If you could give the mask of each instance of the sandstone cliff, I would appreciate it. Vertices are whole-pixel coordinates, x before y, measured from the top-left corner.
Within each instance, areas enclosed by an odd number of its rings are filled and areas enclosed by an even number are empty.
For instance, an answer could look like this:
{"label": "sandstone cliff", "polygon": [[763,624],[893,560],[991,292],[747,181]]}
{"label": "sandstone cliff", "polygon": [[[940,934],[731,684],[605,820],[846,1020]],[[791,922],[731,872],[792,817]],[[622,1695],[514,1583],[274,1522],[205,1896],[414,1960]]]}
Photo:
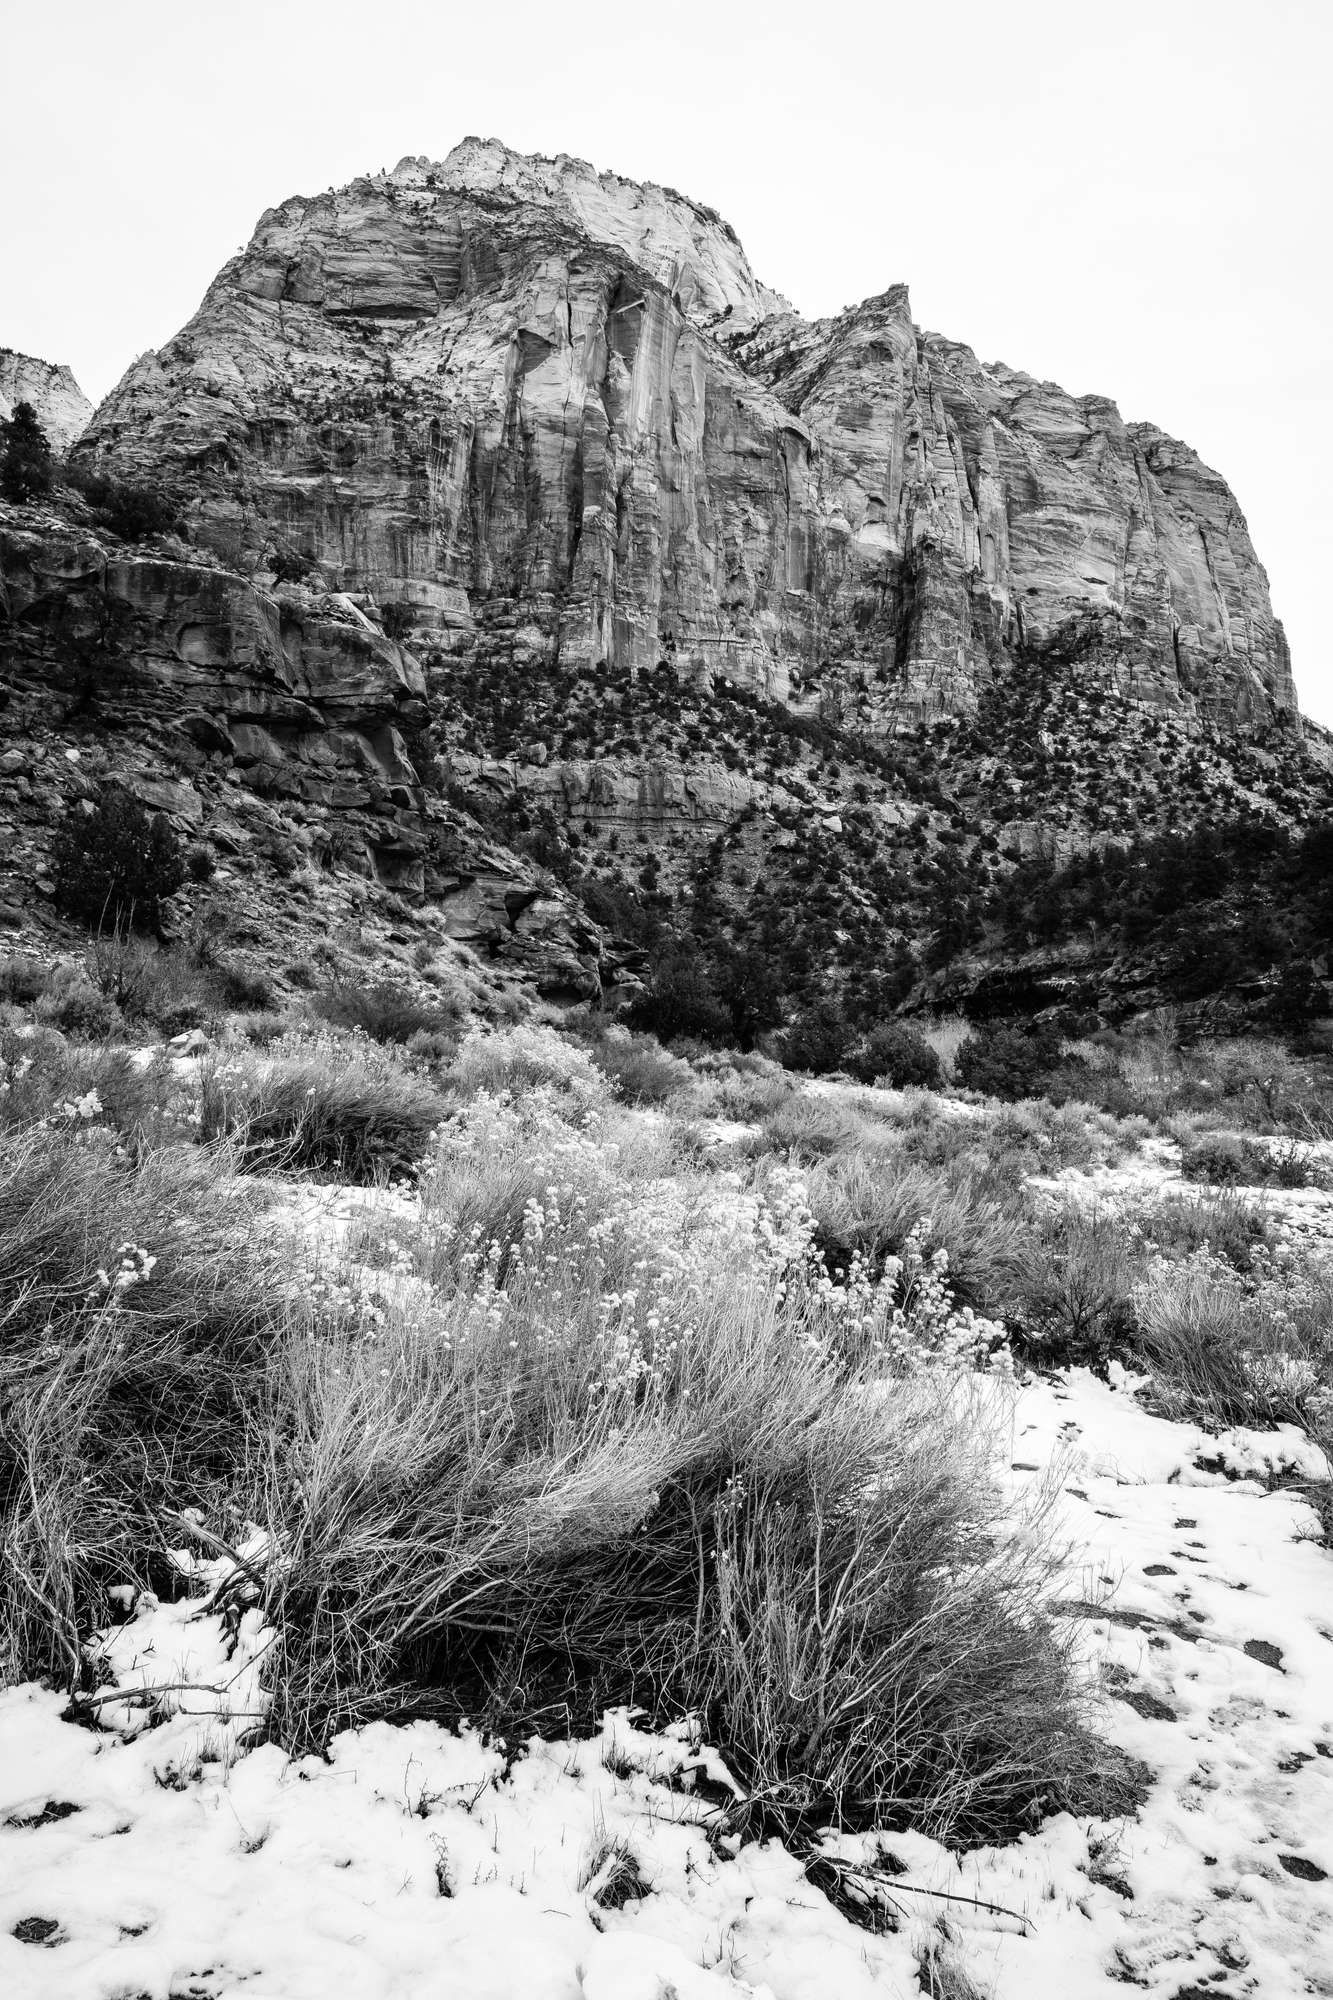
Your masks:
{"label": "sandstone cliff", "polygon": [[0,419],[9,419],[16,404],[26,400],[33,408],[51,444],[57,452],[64,452],[85,430],[93,414],[93,407],[66,366],[54,364],[5,348],[0,348]]}
{"label": "sandstone cliff", "polygon": [[[676,192],[470,139],[437,165],[423,160],[270,211],[173,342],[136,362],[75,447],[79,478],[43,505],[0,514],[0,834],[38,886],[53,813],[92,780],[116,776],[256,877],[255,902],[304,896],[309,920],[342,923],[371,898],[401,950],[442,931],[553,998],[589,998],[632,977],[667,940],[693,940],[729,977],[760,967],[787,1008],[830,985],[866,1019],[947,985],[960,951],[986,956],[1012,874],[1180,831],[1237,822],[1276,837],[1329,809],[1331,761],[1297,713],[1284,638],[1234,496],[1184,444],[915,328],[903,287],[813,324],[757,281],[727,224]],[[161,518],[112,504],[117,490],[168,496]]]}
{"label": "sandstone cliff", "polygon": [[178,338],[136,364],[99,412],[81,450],[179,480],[200,539],[246,572],[308,563],[327,584],[407,607],[420,637],[455,653],[484,645],[487,623],[519,607],[533,653],[569,664],[657,665],[706,681],[719,674],[803,707],[831,706],[875,735],[920,714],[969,712],[1021,653],[1055,651],[1134,698],[1244,732],[1296,719],[1287,649],[1241,514],[1226,485],[1187,449],[1096,398],[1076,399],[915,328],[903,288],[811,325],[757,282],[733,233],[715,214],[668,190],[637,186],[569,159],[522,159],[495,142],[467,141],[440,164],[405,159],[394,172],[270,211]]}
{"label": "sandstone cliff", "polygon": [[361,904],[357,883],[430,910],[435,926],[556,996],[590,998],[600,990],[603,940],[573,899],[456,808],[427,793],[409,755],[425,719],[422,668],[349,598],[286,583],[268,591],[168,535],[147,547],[119,542],[48,508],[0,506],[0,844],[11,889],[52,890],[47,864],[53,824],[71,800],[112,779],[258,879],[256,902],[270,919],[295,900],[320,924]]}

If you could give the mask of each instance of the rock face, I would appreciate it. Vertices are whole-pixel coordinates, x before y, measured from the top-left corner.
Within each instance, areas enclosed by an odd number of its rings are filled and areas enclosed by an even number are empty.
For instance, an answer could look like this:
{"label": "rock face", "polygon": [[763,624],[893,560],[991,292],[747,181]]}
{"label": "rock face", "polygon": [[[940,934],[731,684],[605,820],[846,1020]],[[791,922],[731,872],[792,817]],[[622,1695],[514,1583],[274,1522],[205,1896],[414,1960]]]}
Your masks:
{"label": "rock face", "polygon": [[[137,361],[74,447],[74,462],[112,476],[59,483],[42,503],[0,508],[0,842],[17,882],[42,895],[52,821],[101,782],[122,782],[227,862],[229,898],[356,931],[367,908],[400,948],[450,936],[510,979],[565,1001],[632,988],[665,938],[714,951],[736,1006],[793,1009],[829,987],[856,1018],[877,1019],[986,938],[1014,870],[1237,819],[1291,829],[1328,810],[1333,753],[1299,720],[1283,635],[1235,498],[1184,444],[915,328],[902,287],[812,324],[759,282],[722,218],[677,193],[469,139],[439,165],[423,160],[269,212],[175,340]],[[55,389],[20,378],[54,433]],[[171,503],[154,511],[114,504],[127,485]]]}
{"label": "rock face", "polygon": [[93,414],[93,407],[66,366],[54,364],[5,348],[0,348],[0,420],[8,420],[16,404],[24,400],[30,404],[55,451],[63,453],[84,432]]}
{"label": "rock face", "polygon": [[330,903],[328,871],[434,907],[445,934],[479,948],[554,996],[589,998],[601,989],[602,940],[573,899],[443,800],[428,795],[408,752],[426,717],[422,668],[349,598],[288,583],[269,591],[172,539],[150,550],[109,540],[42,510],[0,507],[0,723],[8,748],[0,757],[0,848],[18,880],[42,882],[52,822],[89,779],[114,780],[172,819],[182,835],[202,835],[225,856],[242,855],[285,880],[300,870]]}
{"label": "rock face", "polygon": [[1119,693],[1241,735],[1298,722],[1286,644],[1242,516],[1224,481],[1151,425],[1126,425],[1109,401],[1073,397],[915,328],[902,287],[812,325],[756,281],[734,233],[716,214],[669,190],[634,185],[570,159],[523,159],[494,141],[466,140],[440,165],[410,158],[389,173],[269,211],[180,336],[137,362],[99,412],[79,450],[177,483],[199,541],[245,575],[310,571],[324,588],[368,593],[423,645],[484,659],[494,630],[548,666],[654,668],[663,660],[706,685],[719,677],[881,737],[921,715],[971,713],[1019,662],[1051,654]]}

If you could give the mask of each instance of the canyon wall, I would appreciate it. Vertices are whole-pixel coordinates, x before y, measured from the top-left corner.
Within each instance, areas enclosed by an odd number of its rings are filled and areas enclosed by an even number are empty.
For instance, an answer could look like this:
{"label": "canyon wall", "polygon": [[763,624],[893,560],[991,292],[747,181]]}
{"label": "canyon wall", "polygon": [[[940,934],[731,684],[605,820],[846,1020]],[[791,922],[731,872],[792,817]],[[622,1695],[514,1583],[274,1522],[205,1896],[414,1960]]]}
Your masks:
{"label": "canyon wall", "polygon": [[1225,483],[1184,447],[1097,397],[1075,398],[916,329],[900,286],[833,319],[809,324],[756,280],[732,231],[716,214],[668,190],[638,186],[569,159],[522,159],[497,143],[468,140],[439,165],[422,160],[268,212],[179,336],[135,365],[97,414],[79,452],[177,485],[199,540],[247,575],[314,574],[324,587],[367,594],[422,646],[485,657],[490,629],[514,633],[547,664],[673,667],[682,677],[723,678],[882,735],[921,715],[970,712],[1017,660],[1055,654],[1137,699],[1244,733],[1297,721],[1288,654],[1244,520]]}

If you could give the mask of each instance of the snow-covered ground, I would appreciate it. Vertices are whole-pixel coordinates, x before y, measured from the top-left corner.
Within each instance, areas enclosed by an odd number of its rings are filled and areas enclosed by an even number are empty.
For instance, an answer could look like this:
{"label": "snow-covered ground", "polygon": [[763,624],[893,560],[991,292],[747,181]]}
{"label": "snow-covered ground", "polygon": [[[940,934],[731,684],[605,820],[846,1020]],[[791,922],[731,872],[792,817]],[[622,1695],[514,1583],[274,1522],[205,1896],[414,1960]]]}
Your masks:
{"label": "snow-covered ground", "polygon": [[[94,1729],[63,1718],[64,1698],[34,1685],[0,1693],[0,1993],[21,2000],[311,2000],[695,2000],[755,1994],[798,2000],[918,1993],[918,1955],[946,1924],[953,1957],[994,2000],[1078,2000],[1128,1983],[1160,1995],[1333,1995],[1333,1557],[1315,1541],[1314,1512],[1280,1481],[1323,1469],[1299,1432],[1207,1434],[1148,1414],[1124,1377],[1113,1387],[1079,1373],[1022,1390],[1015,1413],[1011,1476],[1020,1483],[1060,1473],[1070,1551],[1063,1598],[1096,1609],[1091,1631],[1115,1685],[1103,1729],[1151,1768],[1154,1788],[1137,1819],[1107,1823],[1058,1817],[1012,1847],[956,1856],[924,1837],[894,1834],[882,1843],[906,1871],[893,1882],[895,1932],[861,1929],[832,1905],[781,1846],[739,1845],[725,1832],[726,1771],[686,1735],[647,1735],[622,1713],[592,1742],[534,1742],[509,1766],[474,1733],[378,1723],[340,1736],[327,1762],[243,1745],[261,1715],[263,1629],[241,1602],[142,1603],[106,1643],[114,1691]],[[153,1727],[126,1690],[161,1687]],[[874,1844],[844,1837],[831,1850],[853,1860]],[[225,1573],[204,1563],[196,1582],[209,1592]]]}
{"label": "snow-covered ground", "polygon": [[1076,1202],[1084,1206],[1119,1205],[1166,1200],[1201,1200],[1222,1195],[1266,1212],[1280,1237],[1286,1235],[1309,1252],[1324,1253],[1333,1243],[1333,1191],[1320,1187],[1288,1188],[1274,1185],[1217,1187],[1185,1179],[1180,1170],[1180,1149],[1167,1139],[1149,1138],[1128,1158],[1088,1168],[1068,1167],[1050,1176],[1029,1176],[1027,1186],[1060,1202]]}
{"label": "snow-covered ground", "polygon": [[[854,1923],[779,1844],[742,1844],[728,1829],[726,1767],[685,1730],[653,1735],[619,1712],[592,1741],[533,1741],[512,1761],[473,1732],[377,1723],[339,1736],[328,1759],[291,1760],[262,1742],[265,1629],[226,1561],[189,1563],[194,1598],[170,1604],[143,1597],[107,1635],[97,1719],[69,1720],[64,1696],[33,1685],[0,1692],[0,2000],[628,2000],[859,2000],[936,1991],[957,2000],[1075,2000],[1134,1988],[1170,2000],[1276,2000],[1333,1993],[1333,1561],[1298,1484],[1328,1470],[1298,1430],[1213,1434],[1149,1413],[1133,1378],[1076,1372],[1017,1391],[1008,1476],[1020,1487],[1057,1480],[1067,1557],[1056,1596],[1084,1628],[1109,1689],[1100,1729],[1149,1768],[1152,1790],[1132,1820],[1054,1818],[1010,1847],[956,1854],[921,1836],[829,1837],[827,1855],[847,1865],[877,1860],[890,1897],[877,1927]],[[1151,1139],[1130,1162],[1033,1182],[1053,1200],[1134,1201],[1184,1194],[1176,1149]],[[295,1183],[277,1189],[276,1216],[338,1254],[362,1220],[411,1209],[403,1197]],[[1268,1188],[1254,1192],[1296,1235],[1333,1238],[1333,1195]],[[930,1948],[943,1949],[955,1983],[930,1987],[919,1967]],[[752,1129],[713,1121],[707,1136],[723,1143]]]}

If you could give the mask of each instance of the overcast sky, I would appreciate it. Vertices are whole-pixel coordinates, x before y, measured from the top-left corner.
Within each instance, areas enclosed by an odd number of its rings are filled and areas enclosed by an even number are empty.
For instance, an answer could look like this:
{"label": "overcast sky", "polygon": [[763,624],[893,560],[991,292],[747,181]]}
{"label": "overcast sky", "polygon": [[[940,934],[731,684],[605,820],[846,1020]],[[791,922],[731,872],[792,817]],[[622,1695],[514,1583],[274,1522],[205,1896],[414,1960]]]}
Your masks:
{"label": "overcast sky", "polygon": [[221,0],[67,0],[60,6],[11,5],[1,41],[6,77],[0,151],[0,343],[67,363],[96,401],[138,353],[171,337],[265,208],[419,154],[440,157],[469,132],[672,185],[718,208],[735,226],[759,275],[813,316],[907,280],[918,322],[1077,393],[1098,392],[1185,440],[1228,478],[1246,515],[1288,634],[1303,707],[1333,726],[1333,660],[1326,605],[1333,538],[1333,276],[1329,104],[1333,86],[1333,0],[1126,0],[1098,10],[1077,0],[968,0],[750,6],[723,0],[572,6],[522,0],[457,7],[448,0]]}

